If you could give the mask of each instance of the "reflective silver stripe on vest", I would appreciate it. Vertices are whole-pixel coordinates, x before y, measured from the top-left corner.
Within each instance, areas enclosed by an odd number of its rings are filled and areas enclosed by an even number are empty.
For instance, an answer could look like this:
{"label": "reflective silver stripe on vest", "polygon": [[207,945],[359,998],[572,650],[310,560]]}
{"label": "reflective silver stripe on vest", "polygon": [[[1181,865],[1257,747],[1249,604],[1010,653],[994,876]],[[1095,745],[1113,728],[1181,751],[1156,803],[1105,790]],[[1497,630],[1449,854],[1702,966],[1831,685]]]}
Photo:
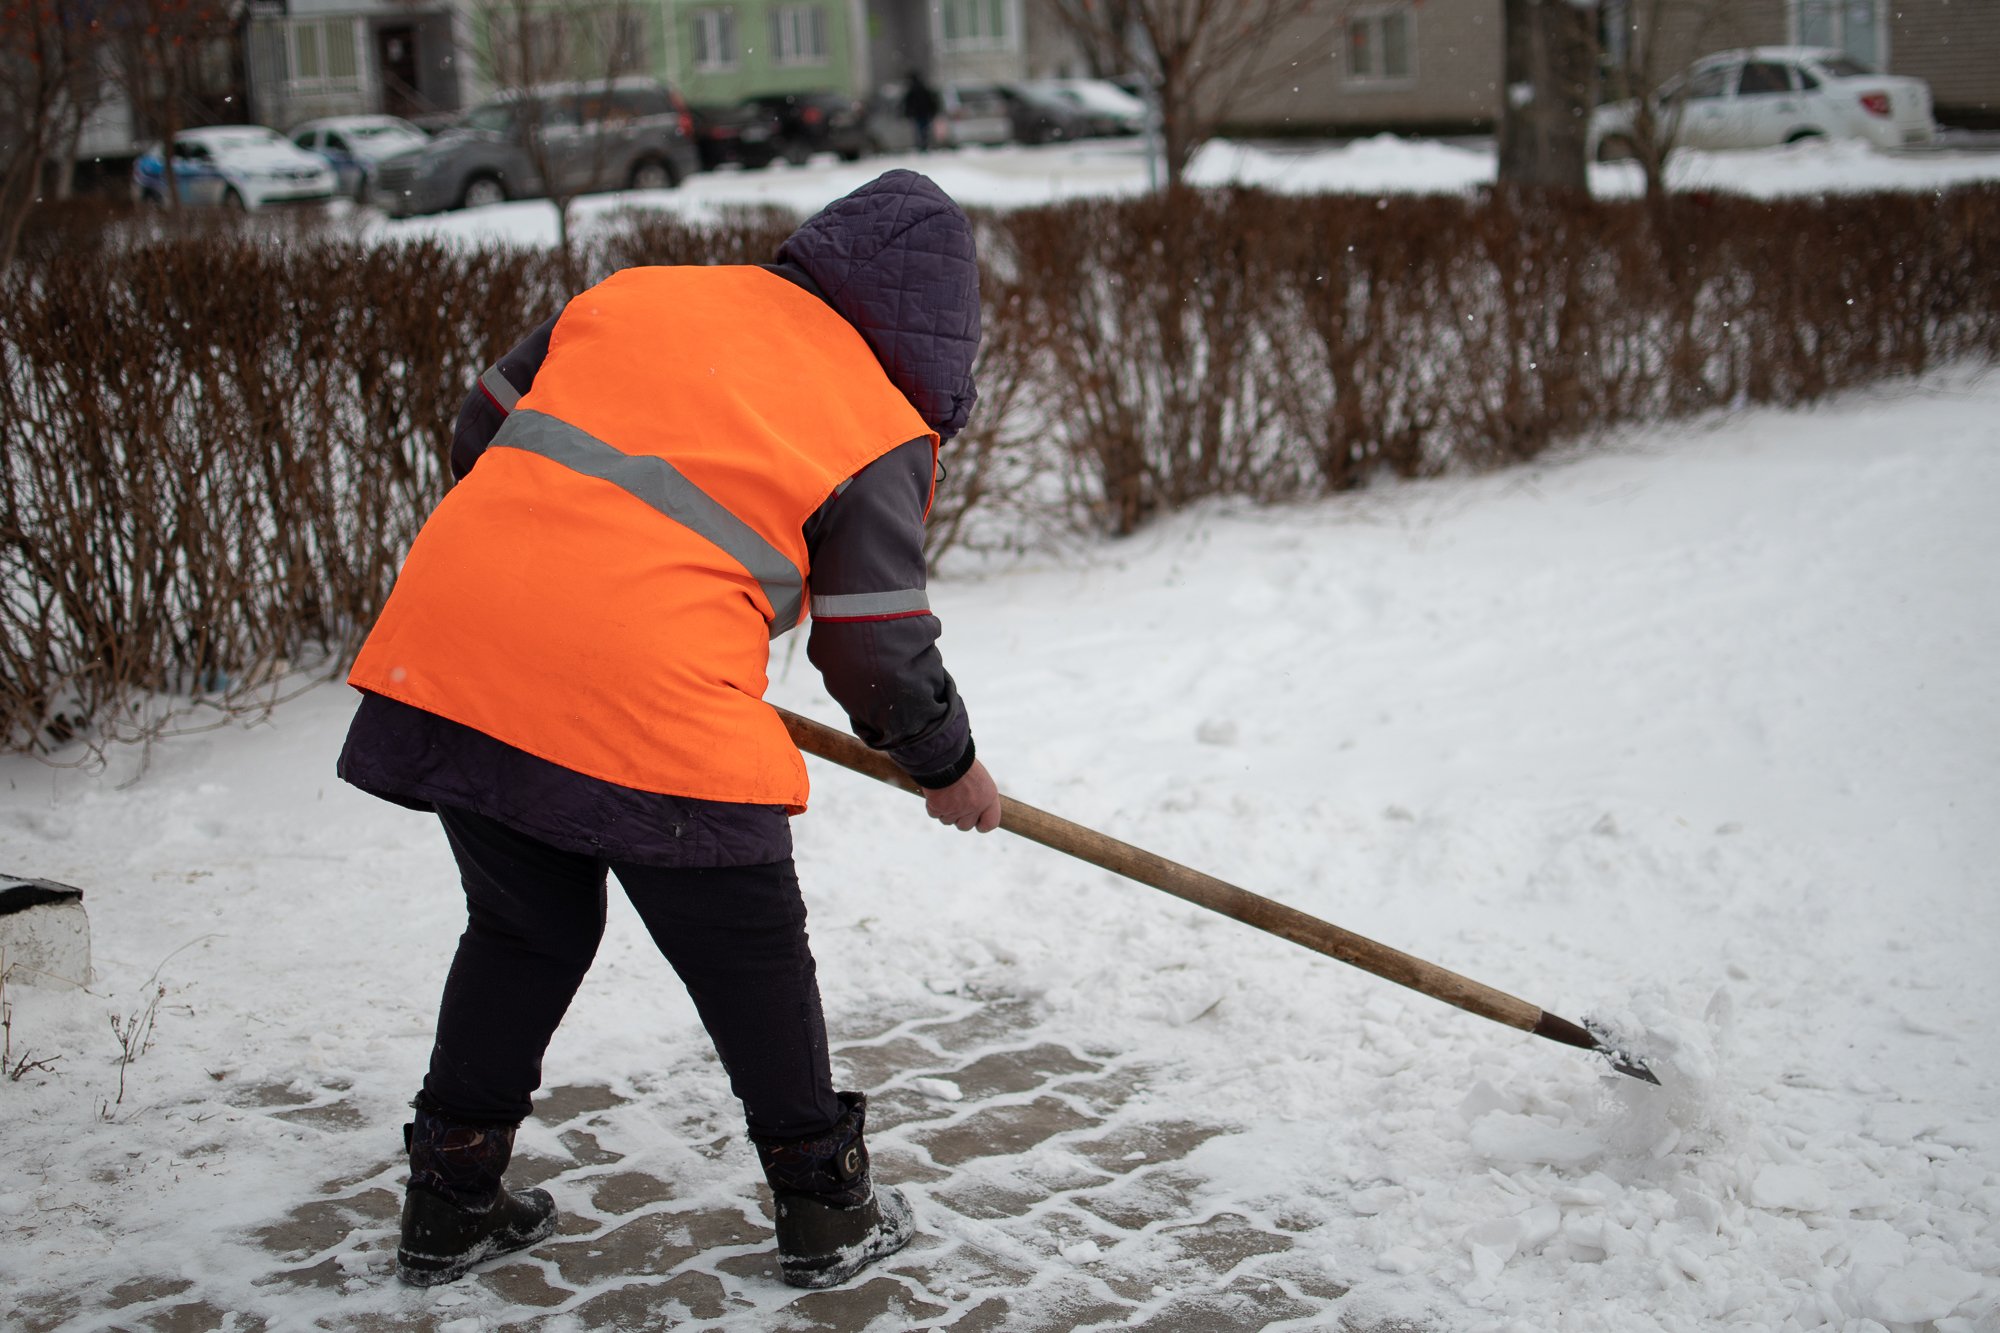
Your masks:
{"label": "reflective silver stripe on vest", "polygon": [[815,619],[867,619],[926,613],[930,610],[926,591],[922,589],[909,589],[877,593],[813,596],[810,600],[811,613]]}
{"label": "reflective silver stripe on vest", "polygon": [[493,400],[505,412],[512,413],[522,396],[496,365],[487,369],[479,378],[479,383]]}
{"label": "reflective silver stripe on vest", "polygon": [[777,637],[797,624],[804,596],[804,578],[790,560],[748,525],[699,488],[664,459],[648,455],[627,455],[584,431],[541,412],[523,409],[507,417],[488,447],[511,447],[542,456],[582,475],[605,480],[714,544],[752,574],[774,609],[770,638]]}

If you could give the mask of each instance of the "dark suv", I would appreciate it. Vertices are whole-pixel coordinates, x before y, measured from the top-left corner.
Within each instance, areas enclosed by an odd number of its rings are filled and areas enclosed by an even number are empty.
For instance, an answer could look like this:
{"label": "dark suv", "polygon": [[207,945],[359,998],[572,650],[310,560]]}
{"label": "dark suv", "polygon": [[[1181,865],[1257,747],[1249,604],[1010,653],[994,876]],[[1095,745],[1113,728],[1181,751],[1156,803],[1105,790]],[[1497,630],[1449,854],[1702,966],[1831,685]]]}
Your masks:
{"label": "dark suv", "polygon": [[749,104],[779,117],[778,153],[795,165],[803,165],[815,152],[832,151],[848,162],[858,159],[871,149],[864,104],[844,94],[835,92],[770,93],[749,99]]}
{"label": "dark suv", "polygon": [[459,122],[422,147],[384,161],[379,168],[373,198],[395,217],[548,195],[553,192],[569,195],[613,189],[674,187],[699,168],[691,115],[677,93],[651,78],[627,77],[614,80],[548,85],[500,95],[471,109]]}
{"label": "dark suv", "polygon": [[777,114],[753,103],[701,105],[693,109],[701,164],[704,169],[713,169],[735,162],[746,169],[760,169],[771,164],[782,148],[782,126]]}

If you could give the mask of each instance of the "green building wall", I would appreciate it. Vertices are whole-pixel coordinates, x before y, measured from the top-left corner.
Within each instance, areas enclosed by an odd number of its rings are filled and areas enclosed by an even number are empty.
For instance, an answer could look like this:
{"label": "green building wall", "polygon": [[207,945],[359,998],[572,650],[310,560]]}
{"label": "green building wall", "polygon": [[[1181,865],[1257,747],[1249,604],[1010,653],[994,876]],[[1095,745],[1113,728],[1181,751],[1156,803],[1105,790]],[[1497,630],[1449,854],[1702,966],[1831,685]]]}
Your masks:
{"label": "green building wall", "polygon": [[[775,63],[772,12],[782,6],[772,0],[672,0],[673,56],[675,64],[665,75],[691,103],[728,103],[756,94],[832,90],[861,96],[864,92],[855,79],[856,47],[866,36],[851,29],[852,10],[846,0],[788,0],[794,4],[816,7],[823,11],[827,51],[823,62],[802,65]],[[734,13],[737,44],[736,67],[727,71],[695,70],[694,65],[696,12],[724,8]]]}
{"label": "green building wall", "polygon": [[[730,103],[756,94],[830,90],[865,96],[856,74],[856,54],[866,35],[853,29],[855,7],[843,0],[639,0],[646,14],[650,72],[676,87],[691,104]],[[827,51],[824,60],[809,64],[778,64],[774,57],[773,11],[788,5],[822,10]],[[735,14],[736,67],[726,70],[697,70],[694,66],[696,14],[714,8]],[[496,68],[492,58],[495,19],[503,30],[515,11],[505,2],[498,6],[474,5],[469,18],[475,57],[482,72]],[[535,6],[535,12],[552,16],[611,6],[557,2]],[[577,77],[591,78],[597,70],[578,70]]]}

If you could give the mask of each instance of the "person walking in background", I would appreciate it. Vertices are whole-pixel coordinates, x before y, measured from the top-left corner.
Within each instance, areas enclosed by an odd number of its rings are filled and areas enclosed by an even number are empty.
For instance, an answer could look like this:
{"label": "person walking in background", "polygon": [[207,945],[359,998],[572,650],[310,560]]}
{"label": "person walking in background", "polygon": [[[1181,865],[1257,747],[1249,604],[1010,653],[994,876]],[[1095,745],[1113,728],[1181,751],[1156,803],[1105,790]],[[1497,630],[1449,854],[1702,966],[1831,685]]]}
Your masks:
{"label": "person walking in background", "polygon": [[658,946],[685,983],[725,1068],[774,1199],[781,1276],[794,1286],[831,1287],[910,1240],[914,1220],[901,1194],[871,1179],[862,1093],[836,1092],[788,822],[807,802],[805,765],[764,695],[770,641],[812,615],[808,654],[858,735],[926,788],[929,815],[962,830],[996,828],[1001,798],[974,749],[966,710],[937,650],[922,544],[939,446],[963,428],[976,397],[971,370],[980,335],[977,265],[966,215],[926,176],[895,170],[828,206],[789,236],[770,265],[627,268],[575,298],[483,374],[455,423],[452,489],[425,523],[348,679],[364,693],[337,765],[343,779],[385,799],[437,814],[460,870],[469,916],[444,988],[431,1060],[405,1138],[411,1164],[397,1265],[405,1282],[428,1287],[553,1234],[555,1206],[545,1190],[507,1191],[501,1182],[552,1036],[591,963],[605,924],[607,872],[615,874]]}
{"label": "person walking in background", "polygon": [[916,149],[920,152],[928,152],[932,146],[935,123],[941,107],[939,95],[925,80],[920,70],[912,70],[908,77],[903,100],[903,112],[911,121],[914,129]]}

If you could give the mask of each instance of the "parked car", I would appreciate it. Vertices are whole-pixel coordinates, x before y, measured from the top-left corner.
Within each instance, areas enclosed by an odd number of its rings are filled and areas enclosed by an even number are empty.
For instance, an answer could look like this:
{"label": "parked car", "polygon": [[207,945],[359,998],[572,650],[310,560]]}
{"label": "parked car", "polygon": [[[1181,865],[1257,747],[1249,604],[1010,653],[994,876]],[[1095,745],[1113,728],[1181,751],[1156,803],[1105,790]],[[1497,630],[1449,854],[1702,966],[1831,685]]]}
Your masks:
{"label": "parked car", "polygon": [[[564,194],[627,188],[671,188],[701,167],[692,114],[677,92],[656,80],[634,76],[615,80],[554,84],[502,94],[471,109],[455,127],[443,131],[425,145],[385,160],[378,168],[374,200],[395,216],[487,205],[509,199],[547,196],[552,182]],[[556,173],[553,182],[543,181],[537,159]]]}
{"label": "parked car", "polygon": [[[270,128],[254,125],[229,125],[190,129],[177,134],[172,141],[171,164],[175,192],[182,203],[247,210],[283,203],[307,203],[327,200],[335,193],[335,173],[325,161],[296,147]],[[163,203],[169,199],[168,160],[160,145],[154,145],[136,159],[131,173],[135,198],[142,203]]]}
{"label": "parked car", "polygon": [[312,120],[294,128],[290,137],[295,145],[326,160],[335,170],[339,192],[365,202],[380,163],[393,156],[427,144],[429,136],[411,122],[389,115],[356,115]]}
{"label": "parked car", "polygon": [[463,119],[465,113],[463,109],[433,111],[413,114],[407,118],[408,122],[415,126],[427,136],[434,136],[448,129],[455,128]]}
{"label": "parked car", "polygon": [[[1657,127],[1670,134],[1670,146],[1715,150],[1758,148],[1815,139],[1859,139],[1884,149],[1931,142],[1936,134],[1930,89],[1921,79],[1876,74],[1838,50],[1805,47],[1767,47],[1717,53],[1699,60],[1682,76],[1665,83],[1650,99]],[[1601,106],[1593,113],[1587,145],[1598,160],[1630,156],[1638,145],[1638,102],[1626,101]]]}
{"label": "parked car", "polygon": [[747,170],[766,167],[779,155],[781,133],[780,120],[776,113],[750,102],[726,105],[706,105],[693,108],[695,132],[701,166],[708,171],[734,162]]}
{"label": "parked car", "polygon": [[1000,92],[1005,102],[1010,122],[1010,138],[1025,144],[1043,144],[1091,137],[1094,131],[1090,116],[1079,104],[1050,90],[1026,83],[1001,85]]}
{"label": "parked car", "polygon": [[1146,116],[1146,102],[1109,80],[1079,78],[1038,80],[1021,85],[1022,89],[1064,100],[1081,112],[1084,119],[1083,133],[1092,136],[1136,135],[1144,131]]}
{"label": "parked car", "polygon": [[863,103],[843,93],[821,91],[758,95],[749,102],[778,116],[780,124],[780,154],[795,165],[803,165],[815,152],[832,151],[848,162],[857,160],[871,149]]}
{"label": "parked car", "polygon": [[1007,143],[1013,138],[1013,114],[1004,91],[998,84],[949,83],[940,88],[941,109],[937,122],[936,136],[939,143],[948,146]]}

